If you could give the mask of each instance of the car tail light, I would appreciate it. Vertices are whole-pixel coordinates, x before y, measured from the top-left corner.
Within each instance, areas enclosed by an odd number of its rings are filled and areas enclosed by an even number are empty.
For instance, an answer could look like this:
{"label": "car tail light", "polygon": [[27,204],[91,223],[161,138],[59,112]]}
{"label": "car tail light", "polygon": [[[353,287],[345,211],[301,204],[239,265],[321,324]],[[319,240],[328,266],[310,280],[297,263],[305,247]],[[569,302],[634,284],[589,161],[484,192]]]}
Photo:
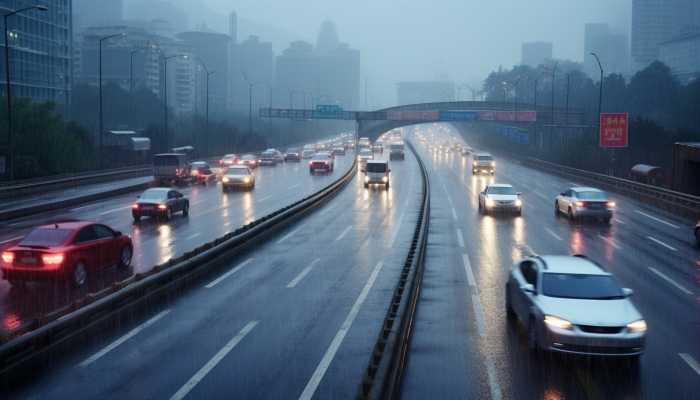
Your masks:
{"label": "car tail light", "polygon": [[614,201],[610,201],[606,203],[607,208],[608,208],[612,209],[616,207],[616,203]]}
{"label": "car tail light", "polygon": [[192,176],[196,176],[200,173],[196,170],[195,170],[191,172]]}
{"label": "car tail light", "polygon": [[15,256],[13,252],[3,252],[2,255],[2,261],[8,264],[12,264],[14,261]]}
{"label": "car tail light", "polygon": [[163,204],[159,204],[158,207],[158,209],[163,210],[167,209],[167,205]]}
{"label": "car tail light", "polygon": [[42,260],[44,265],[59,265],[63,263],[64,259],[64,254],[60,253],[56,253],[58,254],[48,254],[42,255]]}
{"label": "car tail light", "polygon": [[132,205],[132,209],[138,209],[139,207],[140,206],[136,203]]}

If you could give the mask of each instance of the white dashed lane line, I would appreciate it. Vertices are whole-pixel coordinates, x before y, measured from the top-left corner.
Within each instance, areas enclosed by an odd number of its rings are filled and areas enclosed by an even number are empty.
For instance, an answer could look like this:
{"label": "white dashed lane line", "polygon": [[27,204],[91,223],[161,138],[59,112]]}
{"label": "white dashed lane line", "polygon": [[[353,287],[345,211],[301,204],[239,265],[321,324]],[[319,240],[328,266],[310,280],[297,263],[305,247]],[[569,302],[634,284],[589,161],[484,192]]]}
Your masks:
{"label": "white dashed lane line", "polygon": [[681,228],[677,225],[676,225],[664,220],[641,211],[639,210],[635,210],[636,213],[644,216],[655,221],[675,229],[679,229]]}
{"label": "white dashed lane line", "polygon": [[652,267],[649,267],[649,270],[656,275],[679,290],[688,295],[693,295],[692,291],[686,288],[669,277],[667,275]]}
{"label": "white dashed lane line", "polygon": [[677,250],[676,248],[665,243],[651,236],[647,236],[648,239],[656,243],[657,244],[662,246],[668,249],[669,250],[676,252]]}

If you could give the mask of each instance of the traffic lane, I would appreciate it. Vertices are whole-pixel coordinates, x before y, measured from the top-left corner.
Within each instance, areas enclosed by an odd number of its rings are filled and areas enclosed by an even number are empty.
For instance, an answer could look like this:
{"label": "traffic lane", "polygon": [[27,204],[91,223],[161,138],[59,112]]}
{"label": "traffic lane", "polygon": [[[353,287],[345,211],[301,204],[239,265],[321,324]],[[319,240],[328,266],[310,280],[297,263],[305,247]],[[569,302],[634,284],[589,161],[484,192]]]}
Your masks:
{"label": "traffic lane", "polygon": [[[192,210],[189,217],[176,216],[169,222],[143,220],[138,224],[132,224],[129,210],[135,196],[123,196],[107,203],[108,207],[102,207],[76,210],[71,216],[47,216],[48,220],[55,218],[75,218],[97,220],[132,236],[134,247],[133,267],[129,269],[107,269],[94,274],[89,283],[88,291],[96,292],[135,273],[147,272],[154,266],[223,235],[255,219],[289,204],[326,186],[335,179],[352,163],[351,158],[338,159],[339,170],[330,175],[308,177],[308,169],[298,163],[283,167],[260,168],[258,186],[253,192],[230,192],[223,195],[219,186],[203,187],[194,187],[183,189],[192,202]],[[71,290],[65,285],[32,284],[29,291],[11,287],[8,282],[0,279],[0,312],[4,322],[1,331],[14,330],[36,317],[59,308],[82,296],[81,292]]]}
{"label": "traffic lane", "polygon": [[28,196],[21,196],[11,199],[4,199],[0,207],[0,211],[10,210],[29,207],[47,203],[52,203],[65,200],[109,191],[141,184],[146,184],[154,181],[151,175],[146,177],[140,177],[124,179],[119,180],[88,185],[80,185],[57,190],[53,190],[35,194]]}
{"label": "traffic lane", "polygon": [[[355,322],[337,356],[347,367],[339,377],[329,371],[325,378],[334,381],[332,387],[350,396],[355,394],[386,309],[386,305],[411,236],[412,224],[404,222],[398,245],[389,250],[386,241],[398,224],[399,210],[386,193],[364,190],[357,180],[324,207],[266,244],[233,262],[231,266],[245,264],[212,280],[199,289],[192,290],[170,307],[168,315],[159,320],[157,326],[139,333],[138,340],[131,340],[78,372],[69,367],[52,369],[55,373],[22,395],[39,395],[43,398],[60,398],[76,394],[86,397],[108,398],[138,393],[138,397],[160,397],[173,393],[234,335],[246,321],[259,321],[250,337],[216,368],[196,387],[192,397],[201,397],[206,394],[237,393],[241,398],[260,397],[287,398],[299,395],[355,298],[379,258],[388,264],[383,273],[396,268],[389,280],[380,274],[376,285],[388,280],[386,287],[369,294],[366,305],[376,305],[375,316],[365,323],[362,316]],[[357,365],[347,366],[344,347],[362,342],[365,350],[358,352]],[[296,286],[288,287],[316,258],[321,260]],[[72,359],[74,364],[96,352],[102,346],[91,346]],[[396,180],[391,189],[405,198],[410,194]],[[346,226],[358,226],[339,240]],[[124,372],[116,377],[112,368],[119,368]],[[357,377],[348,382],[350,370]],[[92,382],[86,394],[84,382]],[[401,175],[400,167],[394,167],[394,173]],[[367,313],[363,306],[360,315]]]}
{"label": "traffic lane", "polygon": [[[615,383],[625,393],[633,395],[642,389],[646,393],[682,396],[698,387],[690,382],[694,373],[691,368],[684,366],[678,354],[696,354],[697,320],[694,303],[679,301],[671,292],[660,287],[658,280],[654,283],[634,268],[640,261],[634,258],[639,256],[632,252],[621,252],[608,241],[602,241],[597,235],[593,238],[578,231],[579,227],[574,226],[573,241],[569,243],[552,239],[544,229],[527,230],[527,220],[546,221],[554,218],[548,207],[535,203],[535,207],[528,208],[529,202],[525,202],[524,218],[495,217],[489,216],[480,217],[475,211],[476,206],[474,194],[479,192],[479,188],[465,189],[472,200],[471,209],[463,214],[469,221],[465,227],[478,227],[469,233],[469,237],[478,237],[480,242],[471,252],[476,259],[475,278],[482,294],[482,300],[487,316],[499,316],[495,320],[487,318],[487,325],[500,326],[504,312],[503,288],[510,265],[522,257],[522,250],[530,251],[534,248],[539,254],[567,253],[566,247],[570,245],[581,247],[573,250],[591,255],[594,259],[609,258],[603,263],[612,267],[623,285],[632,287],[636,290],[635,301],[652,328],[649,334],[647,354],[643,357],[646,365],[668,365],[670,369],[663,371],[664,377],[649,368],[643,370],[641,379],[632,376],[622,382],[611,382],[609,373],[617,368],[617,363],[603,363],[609,368],[599,368],[592,372],[587,370],[588,366],[580,364],[577,373],[590,382],[573,388],[565,393],[575,395],[585,389],[605,390],[607,384]],[[666,394],[650,382],[667,381],[677,391]],[[456,168],[447,168],[451,165],[447,161],[442,168],[455,180],[462,180],[454,172]],[[516,394],[528,383],[529,377],[522,377],[521,382],[513,385]],[[506,355],[510,354],[504,344],[499,354]],[[495,329],[488,336],[493,337],[504,331]],[[499,182],[518,184],[500,177]],[[567,386],[563,382],[559,382],[560,391]],[[449,185],[445,187],[464,187],[464,185]],[[452,196],[465,195],[458,192]],[[526,351],[520,358],[528,356]],[[547,388],[541,386],[540,393]],[[511,387],[505,382],[504,387]],[[626,265],[633,266],[627,270]],[[521,367],[513,366],[513,370]]]}

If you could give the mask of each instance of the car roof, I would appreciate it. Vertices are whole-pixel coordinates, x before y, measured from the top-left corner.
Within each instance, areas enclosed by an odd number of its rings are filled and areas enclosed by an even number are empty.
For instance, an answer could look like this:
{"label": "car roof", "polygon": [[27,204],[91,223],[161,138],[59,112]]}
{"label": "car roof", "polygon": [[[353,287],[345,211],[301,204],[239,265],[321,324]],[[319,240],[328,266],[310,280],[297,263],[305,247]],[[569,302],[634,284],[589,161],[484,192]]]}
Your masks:
{"label": "car roof", "polygon": [[579,192],[591,191],[600,192],[604,192],[601,190],[596,188],[588,187],[572,187],[571,190]]}
{"label": "car roof", "polygon": [[162,193],[164,194],[174,189],[168,188],[161,188],[157,187],[155,188],[150,188],[145,190],[144,193],[148,192],[151,193]]}
{"label": "car roof", "polygon": [[491,184],[488,184],[488,187],[510,187],[512,188],[513,186],[509,184],[506,184],[495,183]]}
{"label": "car roof", "polygon": [[370,164],[388,164],[388,161],[384,160],[368,160],[367,163]]}
{"label": "car roof", "polygon": [[476,156],[491,156],[491,157],[493,156],[489,153],[484,152],[481,152],[473,154]]}
{"label": "car roof", "polygon": [[53,224],[48,224],[39,226],[35,229],[63,229],[76,230],[84,227],[90,225],[94,224],[97,222],[91,221],[78,220],[80,221],[75,221],[57,222]]}
{"label": "car roof", "polygon": [[543,272],[552,273],[584,274],[591,275],[611,275],[608,272],[591,260],[582,256],[543,256],[539,258],[546,263],[546,268]]}

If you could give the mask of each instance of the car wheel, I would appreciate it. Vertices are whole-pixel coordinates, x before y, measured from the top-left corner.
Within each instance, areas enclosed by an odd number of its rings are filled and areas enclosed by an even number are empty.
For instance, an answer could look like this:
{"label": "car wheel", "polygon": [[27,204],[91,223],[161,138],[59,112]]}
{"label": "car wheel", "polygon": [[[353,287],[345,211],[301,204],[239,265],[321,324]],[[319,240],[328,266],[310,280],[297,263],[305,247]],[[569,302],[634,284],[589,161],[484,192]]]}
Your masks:
{"label": "car wheel", "polygon": [[388,183],[386,183],[385,188],[388,190],[390,188],[390,184]]}
{"label": "car wheel", "polygon": [[187,202],[184,207],[182,211],[183,216],[187,217],[189,214],[189,202]]}
{"label": "car wheel", "polygon": [[88,275],[87,267],[84,262],[80,261],[75,264],[72,270],[71,275],[71,281],[72,285],[76,288],[80,288],[84,286],[87,281]]}
{"label": "car wheel", "polygon": [[164,216],[164,218],[167,222],[168,221],[172,218],[172,209],[169,207],[168,207]]}
{"label": "car wheel", "polygon": [[134,223],[136,223],[140,222],[141,218],[141,216],[139,215],[134,215],[133,218]]}
{"label": "car wheel", "polygon": [[558,201],[556,201],[554,207],[554,213],[556,217],[559,217],[560,215],[560,210]]}
{"label": "car wheel", "polygon": [[133,255],[133,250],[131,246],[127,245],[121,248],[120,254],[119,267],[124,268],[128,268],[131,264],[132,259]]}

